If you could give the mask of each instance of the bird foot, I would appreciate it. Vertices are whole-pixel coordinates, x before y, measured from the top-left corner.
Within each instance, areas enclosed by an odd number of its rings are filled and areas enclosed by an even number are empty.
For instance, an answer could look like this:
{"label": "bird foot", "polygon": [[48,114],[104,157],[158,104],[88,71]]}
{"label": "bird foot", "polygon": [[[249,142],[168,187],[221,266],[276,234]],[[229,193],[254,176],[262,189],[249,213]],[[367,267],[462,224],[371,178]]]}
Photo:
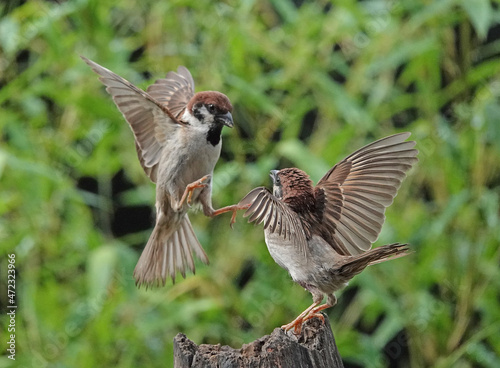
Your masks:
{"label": "bird foot", "polygon": [[295,320],[285,325],[281,326],[282,330],[287,331],[293,328],[294,330],[293,334],[297,335],[300,335],[302,330],[302,325],[308,320],[314,318],[318,318],[322,321],[323,325],[325,323],[325,319],[322,313],[311,313],[311,312],[306,315],[302,317],[302,316],[297,317]]}
{"label": "bird foot", "polygon": [[325,319],[323,314],[319,312],[315,313],[314,313],[311,311],[308,315],[303,318],[303,323],[308,320],[314,318],[318,318],[322,321],[323,325],[325,323]]}
{"label": "bird foot", "polygon": [[304,322],[315,317],[320,319],[323,323],[325,323],[325,319],[323,314],[321,313],[320,312],[327,308],[332,307],[332,305],[328,303],[326,303],[315,307],[311,309],[307,315],[303,318],[303,322]]}
{"label": "bird foot", "polygon": [[294,334],[299,335],[301,332],[303,323],[308,320],[315,317],[321,319],[323,323],[325,323],[325,319],[321,311],[332,306],[331,304],[326,303],[318,306],[319,302],[318,303],[314,303],[304,311],[293,321],[288,324],[281,326],[281,329],[287,331],[294,328]]}
{"label": "bird foot", "polygon": [[293,328],[294,330],[294,334],[299,335],[301,332],[302,325],[304,321],[304,319],[310,312],[312,310],[320,303],[316,302],[311,305],[305,310],[295,319],[291,322],[285,325],[281,326],[282,330],[287,331]]}
{"label": "bird foot", "polygon": [[311,312],[305,316],[301,317],[301,316],[298,317],[293,321],[285,325],[281,326],[282,330],[287,331],[293,328],[294,330],[293,334],[297,335],[300,335],[302,330],[302,325],[308,320],[314,318],[318,318],[322,321],[323,325],[325,322],[325,318],[323,314],[318,312],[319,313],[313,313]]}
{"label": "bird foot", "polygon": [[184,202],[187,202],[188,206],[191,206],[192,198],[194,190],[198,188],[202,188],[206,187],[209,183],[204,183],[211,178],[211,175],[205,175],[205,176],[187,185],[185,190],[177,207],[180,209],[183,206]]}
{"label": "bird foot", "polygon": [[236,204],[230,206],[224,207],[213,212],[212,211],[211,217],[214,217],[227,212],[232,212],[232,216],[230,222],[230,227],[233,228],[233,225],[236,221],[237,210],[245,210],[249,208],[251,204],[244,205],[240,205]]}
{"label": "bird foot", "polygon": [[282,330],[287,331],[291,330],[293,327],[294,331],[293,333],[296,335],[300,335],[302,327],[302,325],[304,321],[303,317],[299,316],[293,321],[285,325],[282,325],[281,328]]}

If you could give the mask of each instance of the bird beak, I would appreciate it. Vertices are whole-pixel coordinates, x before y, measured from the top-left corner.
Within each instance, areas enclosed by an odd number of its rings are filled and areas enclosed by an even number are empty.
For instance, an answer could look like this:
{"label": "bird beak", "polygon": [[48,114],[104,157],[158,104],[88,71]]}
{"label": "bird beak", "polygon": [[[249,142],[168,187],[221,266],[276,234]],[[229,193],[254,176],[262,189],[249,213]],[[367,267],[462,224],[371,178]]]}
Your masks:
{"label": "bird beak", "polygon": [[232,115],[230,112],[226,112],[228,113],[222,115],[222,114],[216,116],[216,120],[221,123],[230,128],[232,128],[234,125]]}
{"label": "bird beak", "polygon": [[270,172],[270,176],[274,184],[278,171],[279,170],[271,170]]}

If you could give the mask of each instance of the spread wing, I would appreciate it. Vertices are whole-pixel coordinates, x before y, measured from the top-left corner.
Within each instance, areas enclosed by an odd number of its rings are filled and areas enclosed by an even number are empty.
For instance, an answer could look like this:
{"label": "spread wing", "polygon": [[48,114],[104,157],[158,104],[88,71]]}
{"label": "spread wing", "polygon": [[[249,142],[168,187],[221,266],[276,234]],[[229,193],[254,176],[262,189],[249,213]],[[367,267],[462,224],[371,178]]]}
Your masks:
{"label": "spread wing", "polygon": [[159,79],[152,85],[148,87],[147,91],[154,99],[163,104],[171,111],[174,116],[178,118],[190,100],[194,95],[195,86],[194,81],[188,69],[183,66],[179,66],[177,73],[172,71],[168,72],[165,79]]}
{"label": "spread wing", "polygon": [[264,229],[281,236],[285,239],[289,239],[305,254],[307,254],[307,239],[310,234],[310,230],[306,227],[297,214],[284,203],[277,198],[267,189],[263,187],[259,187],[254,189],[250,192],[240,201],[238,205],[251,205],[244,214],[244,218],[250,216],[248,221],[257,224],[264,223]]}
{"label": "spread wing", "polygon": [[408,170],[419,160],[415,157],[419,151],[414,149],[415,141],[405,141],[411,133],[400,133],[376,141],[358,150],[333,167],[318,183],[314,190],[319,208],[322,213],[322,235],[334,248],[339,253],[345,255],[356,255],[368,250],[378,237],[385,219],[385,210],[392,202]]}
{"label": "spread wing", "polygon": [[169,109],[150,95],[116,74],[92,61],[82,56],[81,58],[100,76],[100,80],[106,87],[107,92],[111,95],[116,105],[129,124],[134,134],[139,160],[144,170],[153,182],[156,182],[157,168],[161,155],[162,150],[170,136],[183,124],[175,118]]}

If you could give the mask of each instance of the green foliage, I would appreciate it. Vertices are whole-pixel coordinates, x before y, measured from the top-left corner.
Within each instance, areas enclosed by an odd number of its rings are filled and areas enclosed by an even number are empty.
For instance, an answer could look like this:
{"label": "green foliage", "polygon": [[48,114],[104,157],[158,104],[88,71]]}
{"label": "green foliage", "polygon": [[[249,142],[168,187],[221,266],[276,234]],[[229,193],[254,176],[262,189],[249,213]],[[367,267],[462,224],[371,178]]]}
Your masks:
{"label": "green foliage", "polygon": [[[289,321],[311,303],[310,295],[298,286],[271,260],[263,240],[263,231],[239,220],[231,232],[228,215],[211,220],[191,213],[193,225],[210,258],[210,267],[198,263],[197,273],[159,290],[136,290],[131,274],[150,230],[117,237],[112,224],[118,206],[154,206],[154,185],[148,181],[137,161],[131,132],[95,75],[77,56],[84,55],[144,88],[151,82],[183,64],[192,71],[198,90],[211,89],[227,93],[235,108],[235,130],[224,129],[223,155],[216,168],[213,200],[216,207],[235,203],[254,186],[269,185],[268,170],[293,165],[306,170],[315,181],[337,161],[369,141],[400,131],[411,131],[418,144],[420,162],[405,181],[394,204],[387,210],[387,220],[377,245],[396,241],[412,243],[416,253],[409,257],[374,267],[357,276],[346,290],[339,293],[339,305],[329,312],[339,349],[345,361],[368,367],[397,366],[500,367],[500,252],[500,134],[498,1],[478,0],[304,2],[300,7],[287,0],[259,1],[119,1],[73,0],[59,3],[35,0],[16,5],[4,5],[0,25],[0,237],[2,306],[6,301],[6,261],[8,253],[16,253],[17,281],[17,362],[0,356],[0,366],[53,367],[157,367],[172,366],[172,340],[177,332],[184,332],[197,343],[224,343],[235,347],[254,339]],[[121,169],[132,187],[116,193],[111,180]],[[90,177],[98,189],[92,193],[77,184]],[[2,326],[2,343],[8,336]],[[2,312],[1,326],[7,321]]]}

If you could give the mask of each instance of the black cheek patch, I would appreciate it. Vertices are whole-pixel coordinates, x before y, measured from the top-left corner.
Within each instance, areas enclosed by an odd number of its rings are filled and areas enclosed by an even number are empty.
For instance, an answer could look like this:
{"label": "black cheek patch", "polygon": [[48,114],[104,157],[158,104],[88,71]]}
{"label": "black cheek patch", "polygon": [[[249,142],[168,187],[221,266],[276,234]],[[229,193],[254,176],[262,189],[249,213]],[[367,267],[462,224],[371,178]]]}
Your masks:
{"label": "black cheek patch", "polygon": [[196,119],[201,122],[203,122],[204,118],[204,117],[200,110],[201,110],[200,106],[195,106],[193,109],[193,114]]}
{"label": "black cheek patch", "polygon": [[220,141],[221,137],[221,133],[223,126],[220,124],[212,124],[208,132],[207,133],[207,141],[214,146],[216,146]]}

